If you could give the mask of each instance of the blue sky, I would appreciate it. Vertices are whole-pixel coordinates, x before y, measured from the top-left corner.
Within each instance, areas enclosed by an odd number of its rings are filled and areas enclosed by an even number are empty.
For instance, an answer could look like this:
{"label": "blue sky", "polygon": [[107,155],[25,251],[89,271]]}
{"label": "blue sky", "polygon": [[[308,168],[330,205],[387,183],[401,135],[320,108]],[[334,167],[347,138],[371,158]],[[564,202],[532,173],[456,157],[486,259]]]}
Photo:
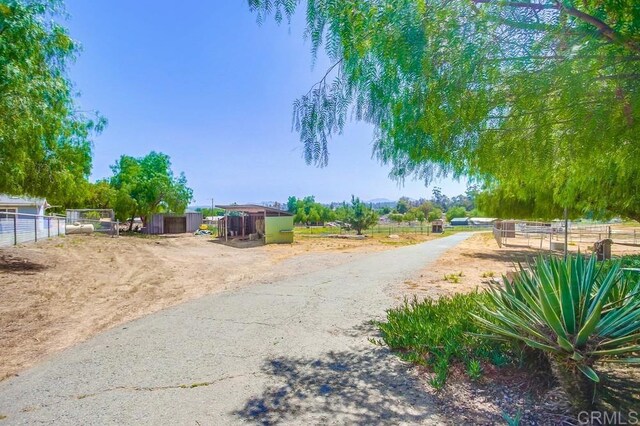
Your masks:
{"label": "blue sky", "polygon": [[[268,22],[259,26],[244,0],[206,1],[186,0],[178,3],[164,0],[66,0],[66,8],[70,16],[66,24],[74,38],[82,44],[84,50],[70,70],[70,76],[81,95],[79,102],[84,110],[98,110],[110,121],[106,130],[95,138],[93,180],[110,176],[109,166],[122,154],[141,156],[154,149],[170,155],[175,172],[184,171],[195,196],[195,204],[210,204],[212,196],[216,203],[282,201],[290,195],[302,196],[312,194],[321,202],[345,200],[353,194],[363,199],[382,198],[396,199],[403,195],[414,198],[429,197],[432,191],[419,181],[407,181],[402,187],[388,178],[389,168],[371,158],[372,127],[363,123],[351,122],[343,134],[331,140],[329,166],[321,169],[305,164],[297,134],[291,131],[291,104],[321,77],[329,63],[321,56],[313,69],[308,43],[303,40],[303,17],[300,13],[291,26]],[[436,183],[448,196],[464,192],[465,183],[446,179]]]}

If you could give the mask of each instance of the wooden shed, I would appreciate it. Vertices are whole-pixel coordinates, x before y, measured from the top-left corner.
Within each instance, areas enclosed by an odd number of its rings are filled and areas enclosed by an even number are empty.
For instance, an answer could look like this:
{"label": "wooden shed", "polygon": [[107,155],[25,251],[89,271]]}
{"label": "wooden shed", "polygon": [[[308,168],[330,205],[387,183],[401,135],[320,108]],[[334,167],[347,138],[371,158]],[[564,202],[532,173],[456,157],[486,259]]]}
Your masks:
{"label": "wooden shed", "polygon": [[192,233],[199,229],[199,227],[202,223],[203,219],[202,213],[192,212],[188,212],[182,215],[178,215],[165,213],[155,214],[149,217],[146,224],[144,232],[147,234],[152,234],[156,235],[161,234],[169,234]]}
{"label": "wooden shed", "polygon": [[248,240],[263,240],[265,244],[278,243],[293,243],[293,215],[289,212],[270,207],[248,204],[245,205],[227,205],[215,206],[225,210],[225,214],[223,218],[218,221],[218,237],[227,240],[231,239]]}

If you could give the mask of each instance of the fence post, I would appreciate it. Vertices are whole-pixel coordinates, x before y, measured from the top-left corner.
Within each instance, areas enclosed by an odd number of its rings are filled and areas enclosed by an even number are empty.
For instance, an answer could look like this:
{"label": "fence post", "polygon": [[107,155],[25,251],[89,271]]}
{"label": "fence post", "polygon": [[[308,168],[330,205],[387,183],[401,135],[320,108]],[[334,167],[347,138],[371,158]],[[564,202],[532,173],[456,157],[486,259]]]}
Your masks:
{"label": "fence post", "polygon": [[13,214],[14,230],[14,245],[17,245],[17,214]]}
{"label": "fence post", "polygon": [[50,218],[48,217],[46,218],[47,222],[47,235],[49,239],[51,237],[50,226]]}
{"label": "fence post", "polygon": [[37,220],[37,216],[34,216],[34,234],[35,242],[39,241],[38,240],[37,230],[38,226]]}

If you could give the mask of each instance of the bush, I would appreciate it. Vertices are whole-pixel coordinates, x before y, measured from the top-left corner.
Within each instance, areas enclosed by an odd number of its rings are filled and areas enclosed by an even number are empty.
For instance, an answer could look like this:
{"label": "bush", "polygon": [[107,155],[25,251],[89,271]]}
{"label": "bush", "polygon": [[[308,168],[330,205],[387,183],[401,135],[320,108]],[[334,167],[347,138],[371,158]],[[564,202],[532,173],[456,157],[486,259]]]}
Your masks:
{"label": "bush", "polygon": [[402,306],[387,311],[387,321],[378,324],[382,335],[382,340],[393,350],[397,351],[404,360],[427,366],[433,369],[435,376],[430,383],[436,388],[440,388],[445,384],[451,364],[458,362],[466,365],[466,371],[472,380],[476,380],[481,374],[480,361],[490,362],[495,365],[502,365],[511,361],[514,353],[511,345],[485,338],[477,335],[481,329],[470,314],[482,315],[479,305],[479,301],[488,301],[488,296],[475,293],[470,294],[460,294],[435,300],[427,299],[420,301],[414,298],[411,302],[406,300]]}
{"label": "bush", "polygon": [[609,265],[607,271],[600,271],[594,256],[588,260],[581,255],[564,260],[556,258],[538,258],[528,269],[522,268],[512,281],[504,279],[504,286],[496,286],[487,293],[488,298],[481,302],[485,315],[472,314],[488,331],[492,337],[523,342],[533,348],[543,351],[547,356],[554,374],[576,411],[592,410],[594,405],[595,384],[601,380],[594,369],[597,362],[640,364],[640,359],[632,355],[640,350],[640,284],[630,285],[621,272],[619,262]]}

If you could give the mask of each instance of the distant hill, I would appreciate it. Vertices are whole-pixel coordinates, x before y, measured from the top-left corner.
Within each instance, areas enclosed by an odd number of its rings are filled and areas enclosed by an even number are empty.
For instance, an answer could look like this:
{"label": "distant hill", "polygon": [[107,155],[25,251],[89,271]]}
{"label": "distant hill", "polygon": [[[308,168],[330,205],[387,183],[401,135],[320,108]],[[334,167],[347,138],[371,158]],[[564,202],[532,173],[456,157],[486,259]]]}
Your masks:
{"label": "distant hill", "polygon": [[373,199],[365,201],[367,203],[378,204],[387,203],[391,203],[395,204],[398,202],[396,201],[384,198],[375,198],[377,199]]}

